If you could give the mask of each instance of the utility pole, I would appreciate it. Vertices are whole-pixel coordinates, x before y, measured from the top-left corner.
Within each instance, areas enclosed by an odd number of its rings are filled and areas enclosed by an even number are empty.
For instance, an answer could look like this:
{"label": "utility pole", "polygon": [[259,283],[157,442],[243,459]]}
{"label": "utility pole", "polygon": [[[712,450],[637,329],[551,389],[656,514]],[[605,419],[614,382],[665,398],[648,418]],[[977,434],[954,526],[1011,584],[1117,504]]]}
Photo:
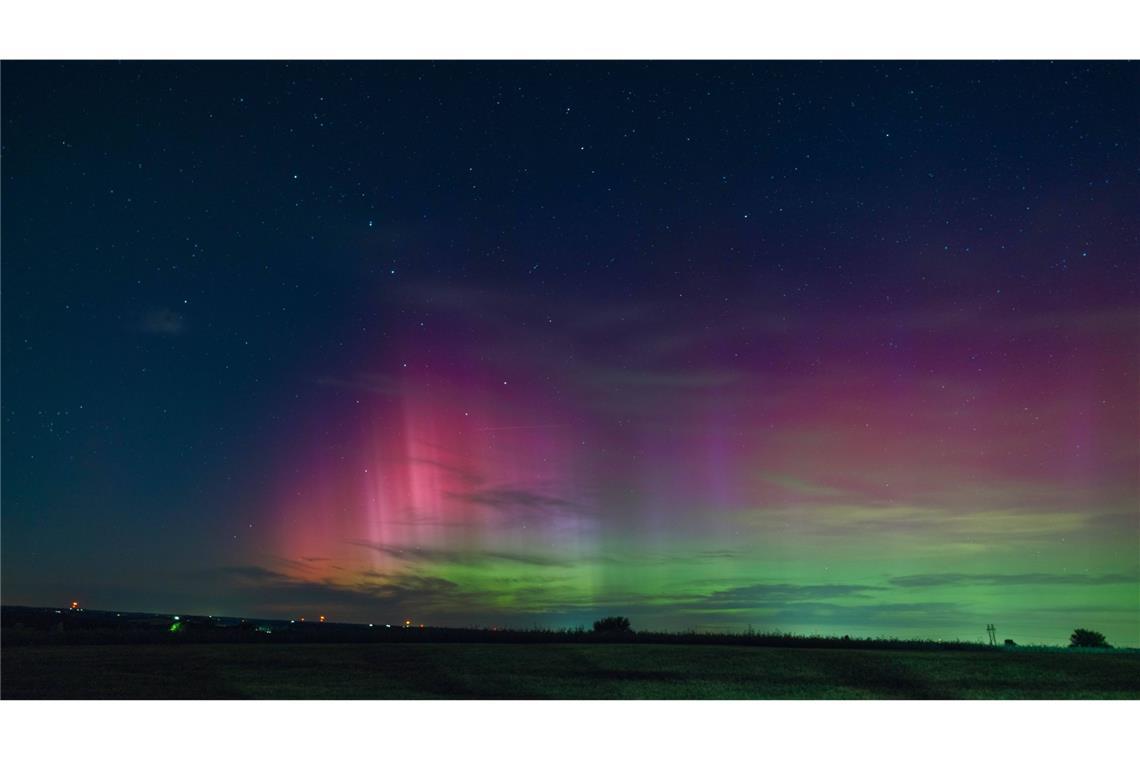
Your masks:
{"label": "utility pole", "polygon": [[992,623],[987,625],[986,629],[989,637],[989,641],[990,645],[995,646],[997,645],[996,632],[995,626]]}

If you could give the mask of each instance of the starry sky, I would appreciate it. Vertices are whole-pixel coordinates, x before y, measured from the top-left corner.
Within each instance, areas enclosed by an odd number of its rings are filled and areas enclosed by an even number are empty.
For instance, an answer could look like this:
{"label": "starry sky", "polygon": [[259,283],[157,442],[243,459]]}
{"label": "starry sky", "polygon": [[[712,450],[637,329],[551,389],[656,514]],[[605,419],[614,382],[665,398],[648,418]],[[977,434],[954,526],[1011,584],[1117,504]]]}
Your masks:
{"label": "starry sky", "polygon": [[1104,631],[1111,643],[1140,646],[1138,139],[1136,64],[1103,62],[5,62],[2,72],[2,590],[4,603],[258,616],[455,625],[578,626],[610,613],[630,616],[635,627],[983,639],[987,623],[1020,642],[1063,643],[1076,626]]}

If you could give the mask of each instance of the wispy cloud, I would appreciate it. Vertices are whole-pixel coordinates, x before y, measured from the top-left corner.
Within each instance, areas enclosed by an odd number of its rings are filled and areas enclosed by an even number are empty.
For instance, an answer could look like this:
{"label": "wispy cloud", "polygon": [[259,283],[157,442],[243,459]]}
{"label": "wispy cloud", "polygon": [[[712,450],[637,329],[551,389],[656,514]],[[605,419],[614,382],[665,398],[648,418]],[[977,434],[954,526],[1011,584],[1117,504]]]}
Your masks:
{"label": "wispy cloud", "polygon": [[850,584],[803,584],[781,583],[758,583],[720,590],[702,596],[677,599],[683,606],[691,608],[716,609],[743,609],[759,607],[766,605],[839,598],[867,598],[867,593],[881,589],[875,586]]}
{"label": "wispy cloud", "polygon": [[451,464],[446,463],[436,459],[420,457],[412,457],[408,459],[409,463],[427,465],[438,469],[447,474],[455,477],[469,484],[479,484],[483,482],[483,477],[474,471],[466,468]]}
{"label": "wispy cloud", "polygon": [[441,577],[411,573],[391,573],[365,572],[346,582],[331,580],[301,580],[259,565],[219,567],[214,573],[235,582],[239,596],[243,590],[260,609],[289,611],[311,609],[339,610],[345,614],[362,615],[371,610],[379,614],[404,615],[409,610],[469,609],[477,612],[486,608],[486,600],[482,594],[462,589],[457,583]]}
{"label": "wispy cloud", "polygon": [[761,534],[772,531],[785,535],[793,533],[824,538],[858,539],[886,534],[898,537],[906,536],[914,548],[926,550],[940,549],[958,551],[1038,544],[1064,536],[1076,535],[1097,528],[1089,513],[1027,507],[1020,509],[989,509],[967,503],[956,507],[918,506],[909,503],[868,505],[858,500],[846,501],[837,499],[831,504],[813,503],[809,511],[798,505],[761,507],[742,511],[739,518],[744,526]]}
{"label": "wispy cloud", "polygon": [[891,578],[889,582],[895,586],[917,588],[944,586],[990,585],[995,586],[1022,585],[1106,585],[1136,583],[1140,580],[1137,576],[1118,573],[1096,575],[1078,574],[1025,573],[1017,574],[939,573],[902,576]]}
{"label": "wispy cloud", "polygon": [[447,496],[465,502],[489,507],[497,510],[510,511],[529,511],[542,514],[560,513],[569,511],[576,512],[590,511],[587,506],[567,499],[548,495],[522,487],[484,487],[461,492],[455,491],[446,492]]}
{"label": "wispy cloud", "polygon": [[441,547],[420,547],[402,546],[377,542],[349,541],[350,544],[365,547],[394,558],[411,562],[419,561],[433,563],[461,565],[484,565],[501,561],[545,567],[560,567],[571,566],[571,562],[556,557],[496,550],[470,550]]}

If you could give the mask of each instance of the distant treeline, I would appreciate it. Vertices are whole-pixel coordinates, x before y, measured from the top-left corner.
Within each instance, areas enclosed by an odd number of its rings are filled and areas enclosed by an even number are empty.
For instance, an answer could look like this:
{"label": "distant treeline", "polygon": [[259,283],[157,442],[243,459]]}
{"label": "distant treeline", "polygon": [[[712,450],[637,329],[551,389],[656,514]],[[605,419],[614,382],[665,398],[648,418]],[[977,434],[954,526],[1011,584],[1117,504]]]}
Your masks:
{"label": "distant treeline", "polygon": [[327,622],[275,621],[159,615],[97,611],[77,611],[5,606],[0,613],[3,645],[72,644],[148,644],[225,643],[259,644],[282,643],[382,643],[555,644],[559,643],[688,644],[810,648],[940,651],[992,651],[996,647],[975,642],[803,635],[754,632],[729,633],[683,632],[654,632],[623,630],[597,631],[583,629],[534,629],[520,630],[429,627],[374,626]]}

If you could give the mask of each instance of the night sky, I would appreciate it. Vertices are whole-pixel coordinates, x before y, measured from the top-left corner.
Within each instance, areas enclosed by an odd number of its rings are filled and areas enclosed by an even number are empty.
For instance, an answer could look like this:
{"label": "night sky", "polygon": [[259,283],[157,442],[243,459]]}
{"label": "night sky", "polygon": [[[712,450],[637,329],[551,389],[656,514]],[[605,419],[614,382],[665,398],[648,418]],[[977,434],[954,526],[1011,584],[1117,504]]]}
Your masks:
{"label": "night sky", "polygon": [[628,615],[636,627],[984,639],[987,623],[1017,642],[1062,643],[1076,626],[1102,630],[1113,644],[1140,645],[1140,372],[1138,65],[1123,63],[427,63],[4,63],[2,73],[2,590],[4,603],[255,616],[459,625],[576,626],[608,614]]}

